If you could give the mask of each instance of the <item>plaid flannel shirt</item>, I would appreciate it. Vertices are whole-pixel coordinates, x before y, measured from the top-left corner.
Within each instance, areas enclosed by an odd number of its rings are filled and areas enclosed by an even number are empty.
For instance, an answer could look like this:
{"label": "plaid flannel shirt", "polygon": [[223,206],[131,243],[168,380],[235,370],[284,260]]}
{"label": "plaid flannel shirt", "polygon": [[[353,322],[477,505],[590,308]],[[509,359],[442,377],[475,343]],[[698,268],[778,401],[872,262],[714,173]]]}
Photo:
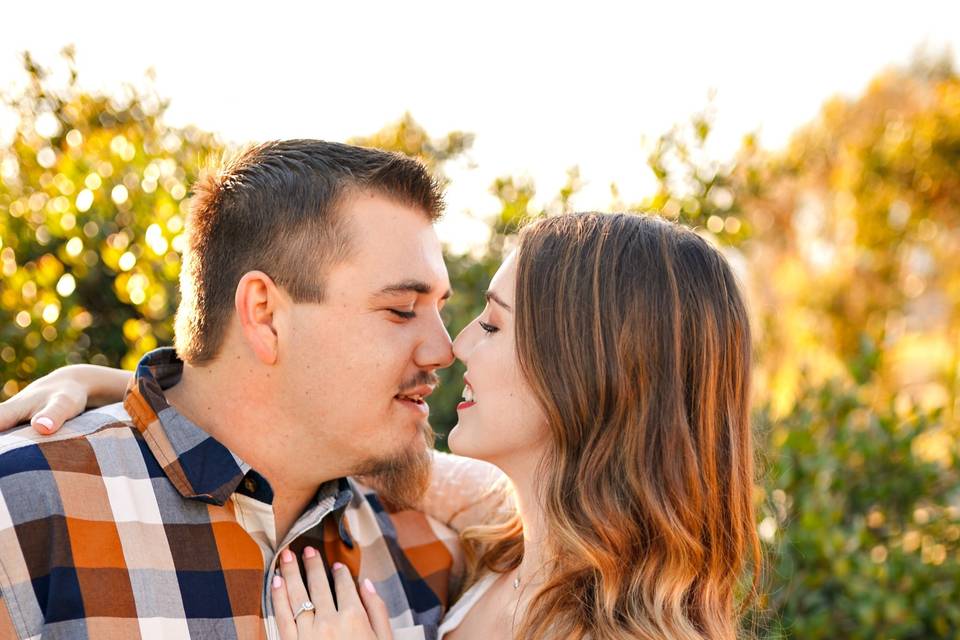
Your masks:
{"label": "plaid flannel shirt", "polygon": [[71,420],[54,436],[41,437],[25,426],[0,437],[0,638],[277,638],[269,587],[281,550],[288,547],[299,554],[307,544],[320,550],[328,566],[339,560],[359,579],[370,578],[387,604],[396,639],[432,639],[462,571],[459,543],[453,530],[417,511],[391,511],[368,489],[348,477],[325,484],[283,542],[272,539],[272,490],[262,476],[166,403],[161,389],[178,381],[183,366],[171,349],[161,349],[144,356],[122,404],[91,411]]}

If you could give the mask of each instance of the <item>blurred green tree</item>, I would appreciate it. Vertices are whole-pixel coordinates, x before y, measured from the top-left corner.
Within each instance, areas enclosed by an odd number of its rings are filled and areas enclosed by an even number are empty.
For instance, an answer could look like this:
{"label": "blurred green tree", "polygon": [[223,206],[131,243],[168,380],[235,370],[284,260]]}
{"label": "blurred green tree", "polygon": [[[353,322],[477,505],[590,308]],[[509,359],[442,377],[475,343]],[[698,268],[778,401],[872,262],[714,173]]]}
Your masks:
{"label": "blurred green tree", "polygon": [[[749,235],[750,229],[744,214],[741,191],[745,186],[734,171],[738,167],[737,160],[721,162],[712,157],[707,148],[707,143],[713,128],[713,110],[709,108],[692,116],[689,121],[675,126],[656,139],[648,156],[647,163],[656,180],[657,188],[653,196],[629,208],[638,211],[655,213],[683,224],[709,232],[721,244],[731,247],[739,246]],[[744,145],[753,143],[748,137]],[[617,189],[615,184],[613,190],[616,198]]]}
{"label": "blurred green tree", "polygon": [[[960,416],[960,271],[956,258],[960,244],[960,79],[944,61],[919,61],[908,69],[890,69],[875,78],[861,97],[828,100],[817,119],[797,132],[785,151],[770,153],[746,148],[734,177],[739,198],[753,236],[745,251],[753,271],[764,276],[754,289],[755,305],[768,315],[758,324],[763,334],[759,345],[769,393],[781,396],[780,409],[786,409],[803,369],[822,381],[846,370],[875,386],[881,403],[900,393],[903,406],[916,402],[928,409],[943,407],[946,429],[957,429]],[[866,343],[876,346],[868,373],[858,356]]]}
{"label": "blurred green tree", "polygon": [[474,139],[473,134],[460,131],[454,131],[442,136],[430,136],[424,128],[414,120],[410,113],[405,113],[401,118],[369,136],[359,136],[349,139],[348,143],[360,146],[371,147],[392,151],[416,158],[425,164],[433,174],[446,183],[447,179],[443,168],[446,163],[459,159],[471,149]]}
{"label": "blurred green tree", "polygon": [[[230,151],[216,136],[193,127],[177,128],[165,124],[163,114],[168,104],[155,93],[150,82],[144,87],[128,85],[114,95],[92,94],[79,88],[72,49],[62,52],[68,78],[66,86],[58,86],[51,74],[26,53],[23,60],[27,81],[23,91],[4,99],[20,118],[11,143],[0,150],[0,263],[3,274],[3,290],[0,294],[0,366],[3,397],[8,397],[38,375],[70,362],[89,362],[132,368],[147,350],[172,341],[172,320],[177,304],[177,286],[189,187],[206,165]],[[418,157],[443,179],[443,164],[463,154],[472,144],[472,135],[460,131],[433,138],[408,114],[369,137],[352,140],[356,144],[373,145]]]}
{"label": "blurred green tree", "polygon": [[933,461],[916,449],[917,440],[938,427],[942,412],[911,411],[908,416],[891,404],[881,410],[871,409],[868,387],[834,381],[813,385],[804,382],[791,412],[780,418],[765,405],[756,415],[761,456],[766,458],[759,529],[766,548],[767,562],[764,594],[752,622],[762,638],[801,638],[805,640],[895,638],[901,640],[958,638],[960,626],[960,508],[960,451],[955,440],[943,450],[945,461]]}
{"label": "blurred green tree", "polygon": [[192,127],[176,128],[166,125],[162,117],[167,104],[153,92],[128,85],[113,95],[92,94],[79,89],[72,49],[63,52],[69,80],[62,88],[49,81],[47,72],[25,53],[26,86],[20,94],[6,97],[7,106],[16,110],[19,121],[11,143],[0,150],[0,264],[4,284],[0,299],[0,336],[4,395],[9,396],[30,379],[65,363],[83,361],[131,367],[143,353],[161,343],[171,342],[187,191],[206,159],[224,148],[215,136]]}

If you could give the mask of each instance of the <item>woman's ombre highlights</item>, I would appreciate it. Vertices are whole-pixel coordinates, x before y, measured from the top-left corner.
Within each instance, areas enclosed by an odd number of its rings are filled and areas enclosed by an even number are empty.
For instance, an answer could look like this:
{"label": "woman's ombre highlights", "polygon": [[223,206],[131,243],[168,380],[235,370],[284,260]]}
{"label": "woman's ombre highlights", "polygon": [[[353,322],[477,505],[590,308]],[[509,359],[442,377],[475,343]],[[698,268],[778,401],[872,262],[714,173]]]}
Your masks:
{"label": "woman's ombre highlights", "polygon": [[[517,638],[693,640],[732,640],[737,637],[741,607],[756,593],[761,559],[754,518],[753,492],[754,470],[749,412],[751,344],[748,314],[736,279],[722,254],[690,229],[649,215],[588,213],[557,216],[536,221],[522,231],[519,242],[516,305],[516,340],[520,369],[546,414],[552,439],[541,465],[539,493],[549,533],[550,575],[514,631]],[[522,557],[522,525],[517,518],[500,526],[474,529],[465,535],[480,567],[501,572],[517,567]]]}

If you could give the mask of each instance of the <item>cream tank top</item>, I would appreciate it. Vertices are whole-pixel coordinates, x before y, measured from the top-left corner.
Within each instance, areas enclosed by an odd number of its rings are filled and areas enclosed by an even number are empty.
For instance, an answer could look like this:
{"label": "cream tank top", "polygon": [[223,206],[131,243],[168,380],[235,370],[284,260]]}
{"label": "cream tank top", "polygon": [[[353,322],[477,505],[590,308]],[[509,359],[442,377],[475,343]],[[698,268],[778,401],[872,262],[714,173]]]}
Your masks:
{"label": "cream tank top", "polygon": [[439,628],[438,635],[438,640],[442,640],[449,633],[458,627],[467,614],[493,584],[497,577],[497,573],[488,573],[467,590],[454,604],[448,611]]}

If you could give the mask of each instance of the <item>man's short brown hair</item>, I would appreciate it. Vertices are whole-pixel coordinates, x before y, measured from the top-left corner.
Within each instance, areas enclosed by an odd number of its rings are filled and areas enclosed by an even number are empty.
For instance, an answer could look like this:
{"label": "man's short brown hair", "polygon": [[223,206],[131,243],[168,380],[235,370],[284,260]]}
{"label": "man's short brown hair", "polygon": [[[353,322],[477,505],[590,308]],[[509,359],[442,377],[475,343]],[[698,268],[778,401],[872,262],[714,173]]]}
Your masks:
{"label": "man's short brown hair", "polygon": [[184,361],[195,364],[211,361],[220,349],[233,308],[237,283],[245,273],[256,270],[266,273],[297,302],[322,302],[324,298],[323,273],[332,265],[344,260],[349,255],[350,241],[339,207],[352,192],[372,191],[406,206],[419,209],[433,222],[443,210],[442,190],[420,162],[400,154],[317,140],[274,141],[248,149],[196,181],[187,226],[187,245],[180,279],[181,299],[176,318],[176,350]]}

